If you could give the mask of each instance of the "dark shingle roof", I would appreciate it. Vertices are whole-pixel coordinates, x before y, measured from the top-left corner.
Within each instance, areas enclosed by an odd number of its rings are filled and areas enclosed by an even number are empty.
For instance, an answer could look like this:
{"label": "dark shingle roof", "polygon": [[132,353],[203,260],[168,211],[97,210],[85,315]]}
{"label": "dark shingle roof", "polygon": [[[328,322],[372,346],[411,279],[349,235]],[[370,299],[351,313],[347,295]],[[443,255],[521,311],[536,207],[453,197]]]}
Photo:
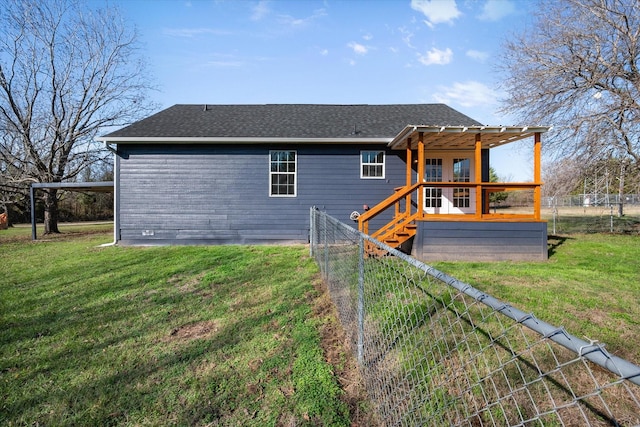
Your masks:
{"label": "dark shingle roof", "polygon": [[430,125],[445,126],[450,125],[473,126],[481,123],[443,104],[350,105],[287,104],[245,105],[188,105],[178,104],[100,138],[105,141],[111,138],[205,138],[209,137],[288,138],[393,138],[408,125]]}

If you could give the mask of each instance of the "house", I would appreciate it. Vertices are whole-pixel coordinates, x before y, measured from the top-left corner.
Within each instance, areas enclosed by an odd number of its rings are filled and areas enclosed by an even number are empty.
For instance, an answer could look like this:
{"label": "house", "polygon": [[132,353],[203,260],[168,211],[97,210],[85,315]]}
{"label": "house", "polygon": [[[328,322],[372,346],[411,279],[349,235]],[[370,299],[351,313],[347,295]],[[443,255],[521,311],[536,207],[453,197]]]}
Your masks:
{"label": "house", "polygon": [[[547,259],[546,223],[540,220],[540,134],[549,128],[488,127],[443,104],[359,105],[270,104],[264,105],[177,105],[97,139],[115,151],[115,240],[122,244],[142,245],[153,244],[306,243],[309,238],[309,209],[314,206],[394,246],[403,247],[422,259]],[[535,174],[533,183],[488,183],[490,148],[524,138],[533,138]],[[489,192],[514,189],[530,189],[537,198],[533,213],[513,216],[488,212]],[[354,223],[352,212],[361,214]]]}

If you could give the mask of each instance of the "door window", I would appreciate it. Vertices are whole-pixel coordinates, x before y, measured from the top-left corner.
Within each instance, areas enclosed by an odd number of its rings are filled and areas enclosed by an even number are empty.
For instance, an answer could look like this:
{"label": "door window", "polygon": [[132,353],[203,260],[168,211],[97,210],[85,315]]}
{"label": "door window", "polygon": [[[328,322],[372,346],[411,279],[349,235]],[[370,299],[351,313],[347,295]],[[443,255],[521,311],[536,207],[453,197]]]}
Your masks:
{"label": "door window", "polygon": [[[473,155],[465,153],[447,153],[443,152],[425,160],[424,181],[429,182],[471,182],[471,178],[474,174]],[[424,187],[424,206],[425,212],[435,214],[461,214],[472,213],[475,206],[475,190],[467,187],[450,187],[446,188]]]}

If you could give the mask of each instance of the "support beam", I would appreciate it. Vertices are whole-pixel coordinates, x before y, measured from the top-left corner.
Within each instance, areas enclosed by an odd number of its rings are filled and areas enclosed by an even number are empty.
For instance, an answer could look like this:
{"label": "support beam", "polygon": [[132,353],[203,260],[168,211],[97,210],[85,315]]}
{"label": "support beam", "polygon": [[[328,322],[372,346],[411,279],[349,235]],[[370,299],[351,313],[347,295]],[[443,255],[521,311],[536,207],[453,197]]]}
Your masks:
{"label": "support beam", "polygon": [[[407,138],[406,159],[406,186],[409,187],[412,185],[412,156],[411,141],[411,137]],[[406,215],[411,215],[411,194],[408,194],[405,198],[405,211]]]}
{"label": "support beam", "polygon": [[412,155],[411,142],[411,138],[407,138],[406,159],[406,186],[411,186],[412,178]]}
{"label": "support beam", "polygon": [[[418,165],[417,169],[418,175],[418,182],[424,182],[425,156],[425,148],[424,143],[423,132],[418,132]],[[417,200],[417,205],[418,212],[424,213],[424,190],[422,187],[418,189]],[[419,216],[422,217],[422,214]]]}
{"label": "support beam", "polygon": [[475,196],[475,217],[479,220],[482,216],[483,211],[482,192],[482,184],[481,186],[482,178],[482,147],[481,134],[477,133],[475,137],[475,176],[474,178],[476,183]]}
{"label": "support beam", "polygon": [[32,236],[32,240],[36,240],[37,237],[36,228],[35,203],[35,191],[33,183],[30,187],[30,205],[31,213],[30,211],[31,216]]}
{"label": "support beam", "polygon": [[538,184],[534,189],[534,217],[537,221],[541,219],[541,186],[542,182],[541,171],[541,132],[536,132],[534,136],[534,182]]}

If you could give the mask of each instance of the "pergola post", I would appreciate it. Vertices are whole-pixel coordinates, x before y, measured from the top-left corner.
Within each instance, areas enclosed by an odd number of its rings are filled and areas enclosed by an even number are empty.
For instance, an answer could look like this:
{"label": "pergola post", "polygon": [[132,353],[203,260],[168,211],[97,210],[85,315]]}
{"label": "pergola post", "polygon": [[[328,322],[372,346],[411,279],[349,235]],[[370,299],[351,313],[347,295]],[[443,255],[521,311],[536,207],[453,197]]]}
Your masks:
{"label": "pergola post", "polygon": [[541,219],[541,186],[542,182],[541,171],[541,133],[537,131],[534,135],[534,181],[537,185],[534,189],[534,217],[537,221]]}
{"label": "pergola post", "polygon": [[407,138],[406,159],[406,186],[411,186],[412,178],[412,155],[411,142],[411,138]]}
{"label": "pergola post", "polygon": [[[418,132],[418,165],[417,169],[418,175],[418,182],[424,182],[425,157],[424,148],[423,132]],[[421,218],[423,216],[424,208],[424,191],[421,186],[418,190],[417,201],[417,208]]]}
{"label": "pergola post", "polygon": [[475,177],[476,187],[475,194],[476,192],[475,205],[475,216],[478,220],[482,218],[483,209],[482,184],[482,149],[481,134],[477,133],[475,136]]}
{"label": "pergola post", "polygon": [[[409,187],[411,186],[412,178],[412,156],[411,141],[411,137],[407,138],[406,159],[406,186]],[[411,194],[408,194],[405,199],[405,211],[407,215],[411,215]]]}

